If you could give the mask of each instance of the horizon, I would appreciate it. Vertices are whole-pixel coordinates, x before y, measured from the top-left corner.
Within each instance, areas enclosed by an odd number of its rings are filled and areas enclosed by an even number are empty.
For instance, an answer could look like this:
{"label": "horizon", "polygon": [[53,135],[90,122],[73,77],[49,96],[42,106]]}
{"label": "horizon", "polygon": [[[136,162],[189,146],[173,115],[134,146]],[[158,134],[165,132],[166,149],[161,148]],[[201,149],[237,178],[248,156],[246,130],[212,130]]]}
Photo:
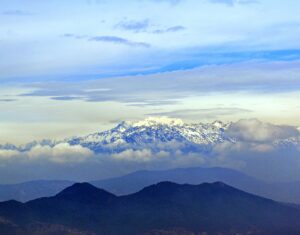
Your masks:
{"label": "horizon", "polygon": [[265,0],[249,1],[223,0],[178,0],[129,0],[126,4],[122,1],[86,0],[39,3],[33,0],[27,1],[26,5],[19,0],[0,2],[0,22],[2,22],[0,48],[3,56],[0,62],[0,108],[5,111],[0,117],[0,143],[25,143],[35,139],[49,139],[64,138],[71,135],[78,135],[111,128],[117,120],[128,121],[157,115],[181,118],[188,122],[199,120],[207,122],[217,119],[228,121],[235,121],[246,118],[254,118],[275,124],[300,126],[299,86],[300,48],[298,37],[300,17],[297,11],[300,5],[292,0],[286,2]]}
{"label": "horizon", "polygon": [[[28,141],[20,143],[6,142],[0,143],[0,146],[9,145],[13,145],[21,147],[33,142],[41,142],[50,140],[53,141],[62,141],[70,138],[77,137],[84,137],[88,135],[105,132],[124,124],[135,127],[143,125],[152,125],[151,123],[149,124],[146,122],[153,121],[153,125],[157,124],[158,125],[168,125],[175,126],[205,124],[213,124],[217,122],[227,125],[242,121],[249,121],[254,120],[262,123],[262,121],[258,119],[254,118],[250,118],[240,119],[236,121],[224,121],[217,119],[212,119],[214,120],[204,122],[199,119],[199,121],[191,121],[187,122],[181,118],[174,118],[166,116],[149,116],[142,119],[137,119],[124,121],[114,122],[111,123],[112,126],[106,129],[101,130],[97,129],[93,131],[84,133],[80,135],[73,135],[65,136],[64,138],[54,139],[48,138],[50,139],[41,138],[43,139],[32,139]],[[271,123],[264,123],[276,126],[283,126],[295,128],[300,131],[300,126],[294,125],[277,124]]]}
{"label": "horizon", "polygon": [[29,0],[0,0],[0,235],[29,234],[47,235],[51,234],[136,235],[231,235],[235,234],[272,235],[279,234],[300,235],[300,118],[300,1],[294,0],[55,0],[49,1]]}
{"label": "horizon", "polygon": [[[141,170],[160,170],[180,168],[187,168],[193,166],[209,168],[218,167],[237,170],[258,179],[269,182],[294,181],[299,181],[300,177],[298,165],[290,166],[289,162],[298,161],[300,137],[299,127],[272,124],[262,122],[256,119],[242,119],[236,122],[224,123],[220,121],[215,121],[207,123],[186,123],[179,119],[164,117],[149,117],[143,120],[127,122],[120,122],[111,129],[101,132],[88,133],[87,135],[77,136],[61,139],[53,139],[29,142],[23,145],[0,145],[0,156],[5,164],[1,174],[5,177],[8,173],[12,178],[3,177],[2,183],[17,183],[21,181],[29,181],[43,179],[55,179],[75,181],[88,181],[119,176]],[[290,159],[281,158],[283,153],[288,155]],[[27,172],[33,169],[35,170],[34,174]],[[284,171],[283,164],[287,164]],[[259,169],[257,163],[261,164]]]}
{"label": "horizon", "polygon": [[[195,166],[210,167],[218,166],[236,169],[255,177],[269,181],[300,181],[300,104],[300,27],[299,2],[288,0],[284,2],[277,0],[143,0],[115,1],[99,0],[54,1],[41,2],[33,0],[0,1],[0,72],[0,183],[18,182],[35,179],[56,177],[61,179],[82,180],[116,176],[142,169],[160,169]],[[216,120],[231,124],[217,127],[212,125],[156,128],[138,127],[134,130],[121,129],[109,135],[104,135],[121,122],[138,122],[150,117],[180,119],[185,123],[211,123]]]}

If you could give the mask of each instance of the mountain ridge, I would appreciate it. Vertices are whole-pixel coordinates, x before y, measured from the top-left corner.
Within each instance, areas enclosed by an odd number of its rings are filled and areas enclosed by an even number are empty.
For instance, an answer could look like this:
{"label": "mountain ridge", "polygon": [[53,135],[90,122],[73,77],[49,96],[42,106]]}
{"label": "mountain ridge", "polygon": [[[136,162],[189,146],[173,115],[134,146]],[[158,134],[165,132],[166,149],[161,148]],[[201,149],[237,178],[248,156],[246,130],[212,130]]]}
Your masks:
{"label": "mountain ridge", "polygon": [[[184,153],[195,152],[209,154],[215,145],[226,142],[233,144],[241,140],[227,131],[234,123],[224,123],[218,120],[210,123],[186,123],[179,119],[163,117],[150,117],[143,120],[135,122],[122,121],[113,128],[102,132],[97,132],[83,136],[78,136],[67,138],[63,140],[50,140],[34,141],[24,145],[18,146],[11,144],[0,145],[0,149],[7,150],[26,152],[38,146],[46,146],[53,147],[60,144],[79,145],[92,151],[97,154],[102,153],[110,154],[113,153],[119,153],[128,149],[139,150],[147,148],[152,150],[153,154],[164,149],[171,152],[175,145]],[[296,148],[300,146],[300,131],[297,136],[276,139],[271,143],[274,147],[282,149],[291,148]]]}
{"label": "mountain ridge", "polygon": [[[134,235],[139,235],[159,230],[170,231],[179,228],[196,233],[221,234],[261,234],[268,235],[291,234],[296,235],[300,234],[300,210],[274,201],[241,191],[222,182],[206,183],[198,185],[178,184],[171,182],[162,182],[149,186],[133,194],[124,196],[112,196],[111,200],[101,200],[103,194],[112,194],[86,183],[76,183],[63,191],[70,192],[71,197],[61,197],[61,193],[49,198],[42,198],[25,203],[7,202],[0,203],[0,216],[3,220],[13,222],[16,230],[32,232],[38,225],[40,234],[47,234],[49,228],[65,229],[63,233],[53,233],[57,234],[74,234],[66,231],[85,231],[90,232],[81,234]],[[9,229],[13,229],[9,225],[0,223],[0,232]],[[78,193],[87,195],[86,200],[72,200],[78,197]],[[100,193],[97,197],[91,196]]]}
{"label": "mountain ridge", "polygon": [[[193,167],[191,168],[179,168],[164,170],[144,170],[138,171],[121,176],[107,179],[90,181],[90,183],[99,188],[102,188],[117,195],[122,195],[131,194],[136,192],[147,186],[155,184],[162,181],[170,181],[182,184],[199,184],[207,182],[209,183],[217,181],[221,181],[244,191],[269,198],[278,201],[300,204],[300,182],[271,183],[262,181],[247,175],[239,171],[227,168],[215,167],[209,168]],[[0,185],[0,201],[4,201],[14,199],[24,202],[41,197],[46,197],[53,196],[65,188],[75,183],[72,181],[36,181],[32,181],[28,184],[26,183],[10,185]]]}

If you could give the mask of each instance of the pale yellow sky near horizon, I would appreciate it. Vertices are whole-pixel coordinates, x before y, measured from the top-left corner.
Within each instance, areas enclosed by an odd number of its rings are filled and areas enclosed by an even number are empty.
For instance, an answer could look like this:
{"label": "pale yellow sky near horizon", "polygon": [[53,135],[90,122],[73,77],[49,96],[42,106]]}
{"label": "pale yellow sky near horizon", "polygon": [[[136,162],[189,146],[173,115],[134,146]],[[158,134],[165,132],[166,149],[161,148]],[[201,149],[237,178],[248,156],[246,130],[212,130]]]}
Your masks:
{"label": "pale yellow sky near horizon", "polygon": [[[186,122],[211,122],[215,120],[220,120],[225,122],[236,121],[240,119],[256,118],[262,121],[277,124],[300,126],[300,106],[297,100],[300,100],[300,92],[291,92],[276,94],[267,93],[263,94],[256,94],[245,92],[224,92],[222,93],[215,93],[199,96],[190,96],[180,99],[179,103],[160,106],[134,106],[130,104],[113,101],[93,102],[87,102],[80,100],[72,100],[62,101],[49,99],[49,97],[22,97],[14,96],[10,92],[10,98],[18,100],[7,102],[0,102],[0,108],[3,110],[0,116],[0,144],[10,143],[17,144],[24,144],[34,140],[51,139],[61,139],[76,135],[83,135],[99,131],[103,131],[114,127],[118,122],[140,120],[150,116],[167,116],[175,118],[180,118]],[[1,99],[7,98],[8,91],[1,90]]]}

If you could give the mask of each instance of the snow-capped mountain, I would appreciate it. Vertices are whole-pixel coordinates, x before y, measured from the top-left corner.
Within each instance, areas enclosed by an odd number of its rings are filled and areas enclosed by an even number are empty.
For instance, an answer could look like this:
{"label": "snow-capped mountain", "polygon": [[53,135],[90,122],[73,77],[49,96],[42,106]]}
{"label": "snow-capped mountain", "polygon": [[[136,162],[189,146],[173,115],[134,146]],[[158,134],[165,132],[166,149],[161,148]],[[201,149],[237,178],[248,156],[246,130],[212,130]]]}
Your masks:
{"label": "snow-capped mountain", "polygon": [[188,124],[179,119],[173,119],[162,117],[157,118],[148,118],[142,121],[133,123],[131,122],[122,122],[114,128],[104,132],[96,133],[83,137],[73,138],[66,140],[73,145],[78,145],[78,144],[91,149],[95,152],[119,152],[124,150],[129,147],[132,149],[141,149],[147,147],[153,150],[162,148],[162,144],[164,148],[173,148],[179,145],[187,150],[187,148],[198,148],[202,151],[208,151],[214,144],[226,141],[232,142],[236,141],[234,139],[229,137],[225,132],[228,125],[218,121],[208,124]]}
{"label": "snow-capped mountain", "polygon": [[[98,132],[80,137],[74,137],[59,141],[44,140],[39,142],[35,141],[19,147],[11,144],[0,145],[0,149],[13,150],[24,152],[29,151],[36,146],[48,146],[52,147],[58,144],[65,143],[72,146],[77,145],[87,148],[96,153],[118,153],[128,149],[135,150],[149,149],[154,153],[162,150],[170,152],[175,152],[179,150],[183,153],[191,152],[210,153],[214,146],[223,142],[234,144],[240,141],[238,138],[231,135],[229,130],[233,123],[224,123],[220,121],[215,121],[211,123],[185,123],[181,120],[164,117],[151,117],[144,120],[136,122],[122,122],[112,129],[102,132]],[[277,147],[282,148],[291,148],[295,147],[299,148],[300,144],[300,135],[289,138],[281,139],[276,139],[272,144]]]}

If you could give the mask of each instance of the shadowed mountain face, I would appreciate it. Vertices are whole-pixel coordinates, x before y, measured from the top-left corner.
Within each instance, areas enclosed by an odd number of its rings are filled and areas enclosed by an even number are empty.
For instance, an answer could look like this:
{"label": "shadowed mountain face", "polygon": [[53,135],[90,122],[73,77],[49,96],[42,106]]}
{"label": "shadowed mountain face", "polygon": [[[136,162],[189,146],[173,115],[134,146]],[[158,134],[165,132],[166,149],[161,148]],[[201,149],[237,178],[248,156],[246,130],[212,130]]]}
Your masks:
{"label": "shadowed mountain face", "polygon": [[238,171],[224,168],[202,168],[182,168],[160,171],[139,171],[123,176],[115,178],[107,179],[97,181],[93,181],[90,183],[96,186],[96,187],[103,188],[118,195],[124,195],[134,193],[148,186],[164,181],[169,181],[181,184],[199,184],[207,182],[213,182],[220,181],[236,186],[240,188],[243,186],[251,191],[250,189],[255,192],[257,190],[263,187],[264,183],[256,179],[246,175]]}
{"label": "shadowed mountain face", "polygon": [[199,184],[207,182],[210,183],[220,181],[253,194],[273,199],[273,200],[300,204],[300,183],[295,182],[293,183],[268,183],[246,175],[239,171],[225,168],[202,168],[199,167],[195,168],[181,168],[162,171],[141,171],[115,178],[90,182],[97,187],[102,188],[118,195],[124,195],[136,192],[147,186],[164,181],[169,181],[181,184]]}
{"label": "shadowed mountain face", "polygon": [[2,231],[9,231],[9,234],[104,234],[110,235],[170,234],[200,234],[205,232],[209,234],[264,234],[288,234],[295,235],[300,234],[300,210],[266,199],[249,194],[231,187],[223,183],[207,183],[199,185],[177,184],[169,182],[163,182],[145,188],[138,192],[130,195],[117,197],[110,193],[86,183],[80,184],[75,184],[53,197],[37,199],[24,204],[14,201],[0,203],[0,234],[6,234]]}
{"label": "shadowed mountain face", "polygon": [[[268,183],[246,175],[241,172],[235,170],[223,168],[198,168],[183,168],[160,171],[139,171],[121,177],[89,182],[95,186],[104,189],[117,195],[124,195],[134,193],[150,185],[165,181],[169,181],[181,184],[187,183],[190,184],[199,184],[207,182],[211,183],[212,182],[220,181],[250,193],[269,198],[278,201],[300,204],[300,182],[288,183]],[[41,197],[52,196],[67,187],[72,185],[75,182],[67,181],[33,181],[25,183],[12,185],[0,185],[0,201],[4,201],[13,199],[23,202]]]}

